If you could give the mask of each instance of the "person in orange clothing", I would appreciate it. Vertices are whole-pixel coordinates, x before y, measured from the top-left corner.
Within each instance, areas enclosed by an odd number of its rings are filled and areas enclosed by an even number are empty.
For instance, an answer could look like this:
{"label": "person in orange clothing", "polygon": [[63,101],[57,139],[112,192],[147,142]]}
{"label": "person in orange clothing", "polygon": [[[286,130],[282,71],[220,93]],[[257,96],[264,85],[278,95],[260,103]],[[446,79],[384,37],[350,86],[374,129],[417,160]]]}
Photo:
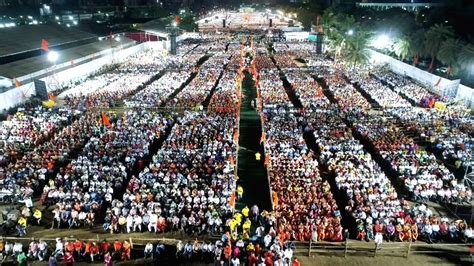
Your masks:
{"label": "person in orange clothing", "polygon": [[102,255],[105,255],[108,251],[109,253],[110,247],[110,243],[105,240],[107,239],[104,239],[102,243],[100,245],[100,250]]}
{"label": "person in orange clothing", "polygon": [[94,242],[93,242],[90,248],[90,254],[91,262],[94,262],[94,258],[99,255],[100,249],[99,251],[99,246]]}
{"label": "person in orange clothing", "polygon": [[85,245],[83,256],[85,259],[85,257],[89,257],[90,255],[90,249],[92,245],[92,242],[88,241],[87,242]]}
{"label": "person in orange clothing", "polygon": [[125,261],[130,260],[131,256],[131,245],[126,239],[123,244],[123,250],[122,255],[121,257],[123,261]]}
{"label": "person in orange clothing", "polygon": [[81,254],[82,254],[83,242],[81,240],[77,239],[74,243],[74,255],[75,259],[78,259]]}
{"label": "person in orange clothing", "polygon": [[395,228],[396,232],[397,235],[400,241],[403,241],[404,237],[403,226],[401,224],[397,224]]}
{"label": "person in orange clothing", "polygon": [[325,239],[325,227],[321,222],[318,226],[318,230],[317,228],[318,234],[318,241],[319,239],[321,241]]}
{"label": "person in orange clothing", "polygon": [[120,257],[122,251],[123,245],[121,242],[116,239],[114,242],[114,246],[113,244],[114,250],[113,257],[117,259]]}
{"label": "person in orange clothing", "polygon": [[258,242],[255,246],[255,253],[257,256],[260,255],[262,250],[259,243]]}
{"label": "person in orange clothing", "polygon": [[419,235],[418,230],[418,226],[416,224],[412,224],[411,226],[412,236],[412,240],[415,241],[417,240]]}
{"label": "person in orange clothing", "polygon": [[72,255],[73,253],[75,248],[74,247],[74,242],[72,241],[68,241],[65,247],[65,249],[66,251],[71,253]]}
{"label": "person in orange clothing", "polygon": [[411,230],[411,226],[407,224],[405,224],[403,228],[404,230],[404,240],[410,241],[412,239],[413,235]]}
{"label": "person in orange clothing", "polygon": [[225,248],[224,249],[224,255],[226,260],[229,261],[231,257],[232,252],[232,248],[231,245],[227,244]]}
{"label": "person in orange clothing", "polygon": [[301,266],[301,265],[297,258],[294,258],[293,263],[292,261],[292,266]]}

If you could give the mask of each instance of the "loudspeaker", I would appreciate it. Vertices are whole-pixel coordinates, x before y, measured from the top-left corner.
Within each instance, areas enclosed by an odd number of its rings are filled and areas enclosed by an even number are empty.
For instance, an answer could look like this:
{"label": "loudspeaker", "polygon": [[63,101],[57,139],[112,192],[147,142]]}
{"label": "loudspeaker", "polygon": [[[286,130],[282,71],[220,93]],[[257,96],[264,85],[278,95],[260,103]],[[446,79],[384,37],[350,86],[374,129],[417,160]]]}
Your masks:
{"label": "loudspeaker", "polygon": [[43,81],[38,79],[34,79],[35,92],[36,96],[37,97],[44,101],[48,100],[48,94],[46,86],[46,83]]}
{"label": "loudspeaker", "polygon": [[223,28],[226,28],[226,19],[223,19],[222,22]]}
{"label": "loudspeaker", "polygon": [[322,33],[317,33],[316,36],[317,37],[316,42],[316,53],[318,54],[322,54],[324,51],[324,34]]}
{"label": "loudspeaker", "polygon": [[269,19],[269,26],[270,28],[273,27],[273,20],[271,19]]}
{"label": "loudspeaker", "polygon": [[170,52],[172,55],[176,55],[177,53],[177,42],[176,37],[178,36],[174,35],[171,35],[170,38]]}

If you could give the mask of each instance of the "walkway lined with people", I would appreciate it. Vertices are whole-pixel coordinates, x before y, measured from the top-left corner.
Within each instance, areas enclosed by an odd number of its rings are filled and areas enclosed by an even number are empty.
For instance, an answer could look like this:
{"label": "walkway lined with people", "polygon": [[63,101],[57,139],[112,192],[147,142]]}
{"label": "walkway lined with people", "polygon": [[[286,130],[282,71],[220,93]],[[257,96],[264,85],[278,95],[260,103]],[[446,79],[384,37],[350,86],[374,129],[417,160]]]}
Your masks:
{"label": "walkway lined with people", "polygon": [[243,190],[243,198],[237,202],[240,207],[257,205],[264,210],[271,210],[272,206],[270,200],[270,193],[268,183],[267,172],[264,166],[264,162],[265,154],[261,140],[262,129],[260,117],[257,111],[257,89],[250,73],[244,71],[242,83],[242,103],[240,107],[240,127],[238,169],[239,180],[238,184],[242,186]]}
{"label": "walkway lined with people", "polygon": [[[233,36],[209,35],[205,39],[181,44],[177,56],[165,56],[147,52],[134,56],[124,64],[94,76],[67,93],[62,109],[26,108],[10,117],[0,128],[0,149],[5,153],[0,158],[2,189],[12,190],[15,202],[21,202],[15,215],[11,215],[2,227],[2,235],[13,234],[24,236],[42,228],[51,228],[53,233],[79,229],[102,236],[148,233],[206,238],[206,242],[180,242],[176,247],[179,260],[194,260],[197,255],[218,263],[257,263],[291,265],[296,241],[342,241],[348,237],[364,240],[448,242],[472,241],[473,233],[467,222],[437,215],[426,202],[433,201],[445,204],[469,204],[472,200],[472,190],[458,179],[438,158],[462,167],[468,161],[467,152],[472,146],[472,117],[460,110],[443,113],[433,109],[413,109],[408,98],[432,97],[423,92],[402,96],[376,78],[331,62],[308,51],[288,52],[296,47],[303,50],[313,47],[302,43],[275,43],[272,48],[248,35],[240,44]],[[122,242],[84,243],[60,238],[49,249],[49,257],[38,251],[46,249],[41,241],[30,242],[31,260],[51,258],[87,260],[131,260],[132,243]],[[438,157],[422,148],[407,131],[401,129],[401,123],[433,145]],[[293,61],[295,57],[308,56],[313,67],[311,74],[304,71]],[[158,256],[164,252],[163,246],[150,243],[145,246],[144,257]],[[21,248],[8,241],[2,254],[22,258]],[[378,78],[396,80],[388,73],[377,73]],[[412,88],[408,81],[398,81]]]}

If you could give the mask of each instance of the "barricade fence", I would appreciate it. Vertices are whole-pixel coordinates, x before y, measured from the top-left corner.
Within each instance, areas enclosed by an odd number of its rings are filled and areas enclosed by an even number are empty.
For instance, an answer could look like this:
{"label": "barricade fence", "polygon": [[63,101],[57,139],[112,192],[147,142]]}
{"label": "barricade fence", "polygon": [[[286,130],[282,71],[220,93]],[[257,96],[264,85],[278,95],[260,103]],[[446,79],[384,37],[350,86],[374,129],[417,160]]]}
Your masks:
{"label": "barricade fence", "polygon": [[[474,244],[462,243],[434,243],[430,244],[421,242],[383,242],[378,247],[374,241],[368,242],[348,239],[350,240],[342,242],[316,242],[310,241],[306,243],[308,251],[307,255],[310,256],[314,254],[323,255],[340,255],[346,257],[352,255],[365,255],[370,257],[385,256],[396,256],[409,258],[412,255],[426,255],[431,254],[450,255],[454,255],[460,258],[472,258],[470,247]],[[305,242],[299,242],[295,245],[305,245]]]}

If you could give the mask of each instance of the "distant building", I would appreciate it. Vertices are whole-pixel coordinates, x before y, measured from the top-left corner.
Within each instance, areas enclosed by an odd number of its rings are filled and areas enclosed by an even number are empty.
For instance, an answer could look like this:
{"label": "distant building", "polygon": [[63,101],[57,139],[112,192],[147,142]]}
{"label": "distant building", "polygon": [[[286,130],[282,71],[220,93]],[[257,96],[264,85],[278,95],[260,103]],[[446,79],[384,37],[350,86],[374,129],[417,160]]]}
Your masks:
{"label": "distant building", "polygon": [[376,0],[372,1],[368,0],[364,0],[355,4],[359,7],[366,8],[372,8],[378,10],[384,10],[392,8],[401,8],[410,11],[415,11],[421,9],[433,7],[440,6],[444,5],[442,1],[424,0]]}

